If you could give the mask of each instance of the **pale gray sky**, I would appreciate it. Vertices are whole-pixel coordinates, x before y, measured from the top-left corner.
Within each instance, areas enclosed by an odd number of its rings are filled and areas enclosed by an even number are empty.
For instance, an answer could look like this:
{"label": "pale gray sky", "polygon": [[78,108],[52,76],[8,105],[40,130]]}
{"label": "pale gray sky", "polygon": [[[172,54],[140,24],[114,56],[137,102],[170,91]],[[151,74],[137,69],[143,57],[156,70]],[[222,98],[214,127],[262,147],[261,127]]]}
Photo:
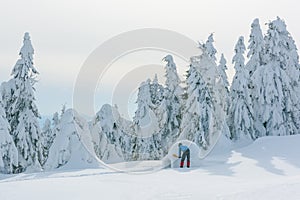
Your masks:
{"label": "pale gray sky", "polygon": [[265,23],[279,16],[285,20],[289,30],[299,47],[300,42],[299,11],[299,1],[295,0],[276,1],[272,0],[253,0],[249,1],[235,0],[228,0],[224,1],[210,0],[205,1],[199,0],[189,1],[159,0],[144,1],[146,0],[122,1],[111,0],[107,1],[91,0],[53,0],[49,1],[33,0],[0,0],[0,22],[1,26],[0,49],[0,82],[8,79],[12,68],[18,58],[18,53],[21,46],[24,32],[29,31],[35,51],[35,65],[40,72],[39,81],[37,85],[37,103],[42,115],[48,115],[60,109],[62,104],[67,103],[68,106],[72,106],[72,93],[75,80],[81,66],[90,53],[103,42],[110,38],[123,32],[141,28],[159,28],[172,30],[185,35],[196,41],[204,41],[211,32],[215,33],[215,46],[219,53],[224,53],[230,67],[228,74],[231,79],[233,75],[233,70],[230,62],[233,55],[233,48],[240,34],[244,36],[247,42],[251,23],[254,18],[259,18],[264,32],[266,28]]}

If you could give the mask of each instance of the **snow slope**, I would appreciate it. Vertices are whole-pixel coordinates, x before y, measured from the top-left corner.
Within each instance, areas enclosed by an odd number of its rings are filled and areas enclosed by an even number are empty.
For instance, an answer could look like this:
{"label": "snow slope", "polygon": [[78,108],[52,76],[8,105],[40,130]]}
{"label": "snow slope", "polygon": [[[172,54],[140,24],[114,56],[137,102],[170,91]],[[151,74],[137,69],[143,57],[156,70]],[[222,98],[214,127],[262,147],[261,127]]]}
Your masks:
{"label": "snow slope", "polygon": [[[300,149],[300,135],[295,136],[275,137],[268,137],[259,139],[249,146],[225,152],[221,154],[213,153],[203,160],[201,167],[186,169],[173,169],[169,168],[151,173],[139,173],[139,175],[130,173],[123,173],[106,169],[59,170],[48,172],[29,174],[24,173],[17,175],[0,175],[0,200],[31,199],[31,200],[40,199],[46,200],[61,199],[69,199],[73,200],[84,199],[135,199],[140,200],[161,199],[165,200],[178,199],[220,199],[224,200],[245,199],[290,199],[288,200],[300,199],[300,161],[299,157]],[[139,162],[139,166],[146,163]],[[133,169],[135,165],[130,165]]]}

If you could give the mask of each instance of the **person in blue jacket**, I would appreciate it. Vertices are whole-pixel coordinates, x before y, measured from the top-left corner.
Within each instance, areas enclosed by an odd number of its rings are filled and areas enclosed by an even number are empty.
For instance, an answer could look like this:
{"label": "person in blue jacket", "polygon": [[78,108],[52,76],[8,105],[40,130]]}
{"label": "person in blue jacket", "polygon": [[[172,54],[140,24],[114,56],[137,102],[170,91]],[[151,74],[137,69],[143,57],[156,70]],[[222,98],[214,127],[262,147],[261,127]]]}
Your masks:
{"label": "person in blue jacket", "polygon": [[[180,167],[181,168],[183,168],[185,158],[187,157],[187,168],[191,167],[190,166],[190,149],[186,146],[182,145],[182,143],[179,143],[178,145],[179,149],[178,158],[181,158]],[[183,152],[183,153],[181,157],[181,152]]]}

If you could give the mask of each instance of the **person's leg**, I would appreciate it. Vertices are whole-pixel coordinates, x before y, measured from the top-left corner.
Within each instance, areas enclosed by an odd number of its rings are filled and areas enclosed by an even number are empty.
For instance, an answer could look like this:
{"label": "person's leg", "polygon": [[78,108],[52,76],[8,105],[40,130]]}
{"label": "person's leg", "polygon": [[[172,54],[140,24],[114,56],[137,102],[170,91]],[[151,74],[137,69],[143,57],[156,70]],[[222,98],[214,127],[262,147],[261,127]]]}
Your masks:
{"label": "person's leg", "polygon": [[189,169],[190,165],[190,150],[188,150],[187,153],[187,166]]}
{"label": "person's leg", "polygon": [[185,156],[184,158],[184,152],[181,158],[180,167],[181,168],[183,168]]}
{"label": "person's leg", "polygon": [[180,164],[180,168],[183,168],[184,162],[185,161],[181,161]]}
{"label": "person's leg", "polygon": [[183,168],[184,162],[185,159],[187,155],[187,151],[186,151],[184,152],[183,152],[180,164],[180,167]]}

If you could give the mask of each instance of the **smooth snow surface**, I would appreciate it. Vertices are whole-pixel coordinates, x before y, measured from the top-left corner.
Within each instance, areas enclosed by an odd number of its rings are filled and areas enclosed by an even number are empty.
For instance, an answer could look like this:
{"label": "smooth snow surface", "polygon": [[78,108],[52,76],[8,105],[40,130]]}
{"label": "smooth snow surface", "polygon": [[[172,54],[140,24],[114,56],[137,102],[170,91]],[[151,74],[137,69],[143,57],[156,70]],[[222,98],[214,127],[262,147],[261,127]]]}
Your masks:
{"label": "smooth snow surface", "polygon": [[[225,151],[221,154],[213,153],[203,160],[199,168],[193,167],[189,169],[174,169],[168,168],[151,173],[142,173],[139,175],[128,173],[122,173],[105,169],[60,170],[30,174],[24,173],[16,175],[0,175],[0,200],[17,200],[22,199],[39,200],[68,199],[73,200],[86,199],[90,200],[95,199],[113,199],[146,200],[193,199],[197,200],[202,199],[218,199],[222,200],[249,199],[261,200],[270,199],[274,200],[283,199],[293,200],[300,199],[300,161],[299,157],[300,149],[300,135],[295,136],[273,137],[267,137],[259,139],[252,144],[244,148],[236,149],[229,151]],[[155,162],[147,161],[145,162],[131,163],[131,167],[138,166],[142,166],[155,165]],[[130,163],[122,163],[118,165],[129,165]]]}

